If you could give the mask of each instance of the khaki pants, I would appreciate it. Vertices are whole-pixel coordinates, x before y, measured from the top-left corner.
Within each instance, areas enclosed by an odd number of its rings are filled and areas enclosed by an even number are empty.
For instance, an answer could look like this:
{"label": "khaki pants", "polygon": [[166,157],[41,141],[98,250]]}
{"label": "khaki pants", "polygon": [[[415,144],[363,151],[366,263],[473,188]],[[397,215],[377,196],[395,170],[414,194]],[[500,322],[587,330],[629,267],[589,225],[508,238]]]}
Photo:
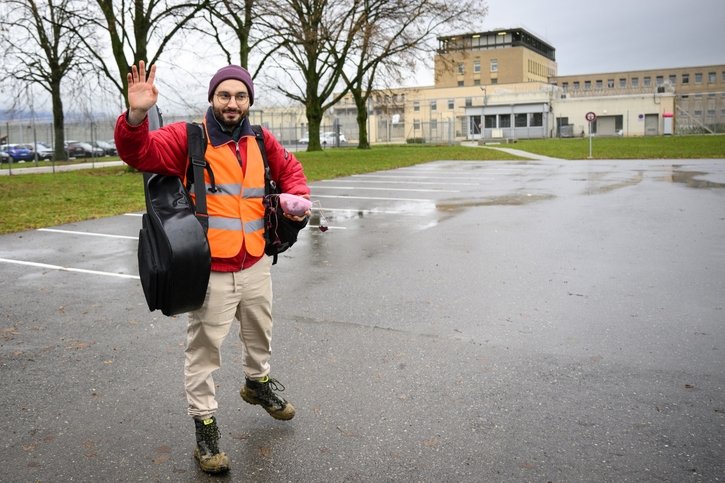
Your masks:
{"label": "khaki pants", "polygon": [[215,272],[211,273],[205,301],[201,308],[189,314],[185,354],[185,385],[189,415],[198,419],[213,416],[218,406],[215,396],[215,386],[212,373],[222,365],[220,349],[235,317],[240,323],[239,336],[244,349],[243,367],[244,373],[249,379],[267,376],[270,370],[272,319],[271,313],[272,305],[271,257],[264,256],[257,263],[248,269],[233,273]]}

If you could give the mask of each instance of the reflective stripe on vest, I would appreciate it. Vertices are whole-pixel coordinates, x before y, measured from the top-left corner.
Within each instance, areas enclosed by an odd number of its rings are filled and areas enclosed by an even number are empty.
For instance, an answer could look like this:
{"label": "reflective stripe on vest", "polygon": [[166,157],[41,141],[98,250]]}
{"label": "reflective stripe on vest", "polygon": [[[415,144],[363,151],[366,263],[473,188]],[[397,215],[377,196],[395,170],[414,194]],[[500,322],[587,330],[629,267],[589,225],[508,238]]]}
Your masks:
{"label": "reflective stripe on vest", "polygon": [[217,191],[212,193],[208,172],[205,171],[205,178],[209,225],[208,236],[212,257],[229,258],[236,256],[244,243],[247,252],[253,256],[261,256],[264,252],[264,213],[263,198],[265,190],[264,165],[260,150],[254,137],[248,135],[246,145],[245,169],[244,173],[237,158],[228,145],[215,147],[208,143],[205,156],[213,172]]}

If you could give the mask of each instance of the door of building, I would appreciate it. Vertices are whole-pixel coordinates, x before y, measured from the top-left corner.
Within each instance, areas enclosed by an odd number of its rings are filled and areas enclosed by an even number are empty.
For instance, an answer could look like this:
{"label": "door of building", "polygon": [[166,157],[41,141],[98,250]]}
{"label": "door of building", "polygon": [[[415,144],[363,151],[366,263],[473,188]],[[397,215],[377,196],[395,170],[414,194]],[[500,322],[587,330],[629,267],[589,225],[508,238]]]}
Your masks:
{"label": "door of building", "polygon": [[659,135],[659,114],[645,114],[645,135]]}

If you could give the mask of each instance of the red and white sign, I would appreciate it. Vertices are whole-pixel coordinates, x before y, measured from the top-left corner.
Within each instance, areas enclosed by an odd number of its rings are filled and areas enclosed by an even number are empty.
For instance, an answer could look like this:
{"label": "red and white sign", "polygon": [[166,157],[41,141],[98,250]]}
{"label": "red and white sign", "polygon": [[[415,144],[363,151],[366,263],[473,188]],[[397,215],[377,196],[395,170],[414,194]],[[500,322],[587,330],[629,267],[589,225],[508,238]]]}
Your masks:
{"label": "red and white sign", "polygon": [[585,117],[587,121],[592,122],[596,120],[597,118],[596,114],[593,112],[589,112],[587,113],[586,113]]}

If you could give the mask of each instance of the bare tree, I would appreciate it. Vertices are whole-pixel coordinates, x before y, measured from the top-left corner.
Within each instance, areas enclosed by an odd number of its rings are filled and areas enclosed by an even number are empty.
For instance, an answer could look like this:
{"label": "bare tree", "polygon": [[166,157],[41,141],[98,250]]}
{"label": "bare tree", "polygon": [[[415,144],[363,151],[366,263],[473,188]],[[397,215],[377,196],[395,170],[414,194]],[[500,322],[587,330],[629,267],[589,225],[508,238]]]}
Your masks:
{"label": "bare tree", "polygon": [[[208,7],[209,0],[196,1],[146,0],[95,0],[100,12],[88,9],[83,18],[108,35],[113,65],[107,59],[106,51],[99,49],[91,49],[96,64],[100,70],[112,83],[124,99],[127,88],[127,74],[130,66],[144,59],[148,65],[155,64],[171,40],[180,32],[203,10]],[[151,52],[150,45],[155,45],[155,50]],[[84,38],[82,42],[86,43],[90,40]]]}
{"label": "bare tree", "polygon": [[[344,60],[354,68],[342,72],[342,77],[356,105],[359,134],[359,149],[370,148],[367,132],[367,121],[368,117],[367,102],[382,71],[399,78],[404,71],[413,72],[420,55],[432,50],[431,44],[444,29],[464,28],[474,19],[481,19],[486,15],[487,9],[484,0],[461,0],[454,2],[446,0],[364,0],[359,19],[353,25],[355,37],[354,47]],[[330,48],[335,64],[344,61],[337,56],[337,48]]]}
{"label": "bare tree", "polygon": [[[275,44],[279,51],[271,59],[276,65],[276,71],[283,74],[274,78],[277,89],[287,97],[304,105],[308,123],[309,151],[321,150],[320,139],[320,128],[324,113],[346,94],[345,88],[337,92],[345,60],[353,41],[351,24],[358,18],[361,0],[266,0],[261,21],[266,28],[277,33]],[[335,46],[336,52],[334,56],[330,51],[331,44]],[[287,79],[286,84],[281,77]]]}
{"label": "bare tree", "polygon": [[[85,3],[71,0],[54,1],[16,0],[4,0],[0,12],[0,41],[5,51],[2,76],[12,78],[27,86],[38,85],[50,95],[52,108],[54,136],[54,159],[61,160],[68,158],[64,148],[64,111],[62,95],[62,83],[69,75],[83,71],[83,66],[88,64],[88,53],[84,44],[80,42],[79,35],[88,35],[89,28],[76,13],[80,9],[85,7]],[[14,101],[26,103],[27,99],[19,94]]]}

